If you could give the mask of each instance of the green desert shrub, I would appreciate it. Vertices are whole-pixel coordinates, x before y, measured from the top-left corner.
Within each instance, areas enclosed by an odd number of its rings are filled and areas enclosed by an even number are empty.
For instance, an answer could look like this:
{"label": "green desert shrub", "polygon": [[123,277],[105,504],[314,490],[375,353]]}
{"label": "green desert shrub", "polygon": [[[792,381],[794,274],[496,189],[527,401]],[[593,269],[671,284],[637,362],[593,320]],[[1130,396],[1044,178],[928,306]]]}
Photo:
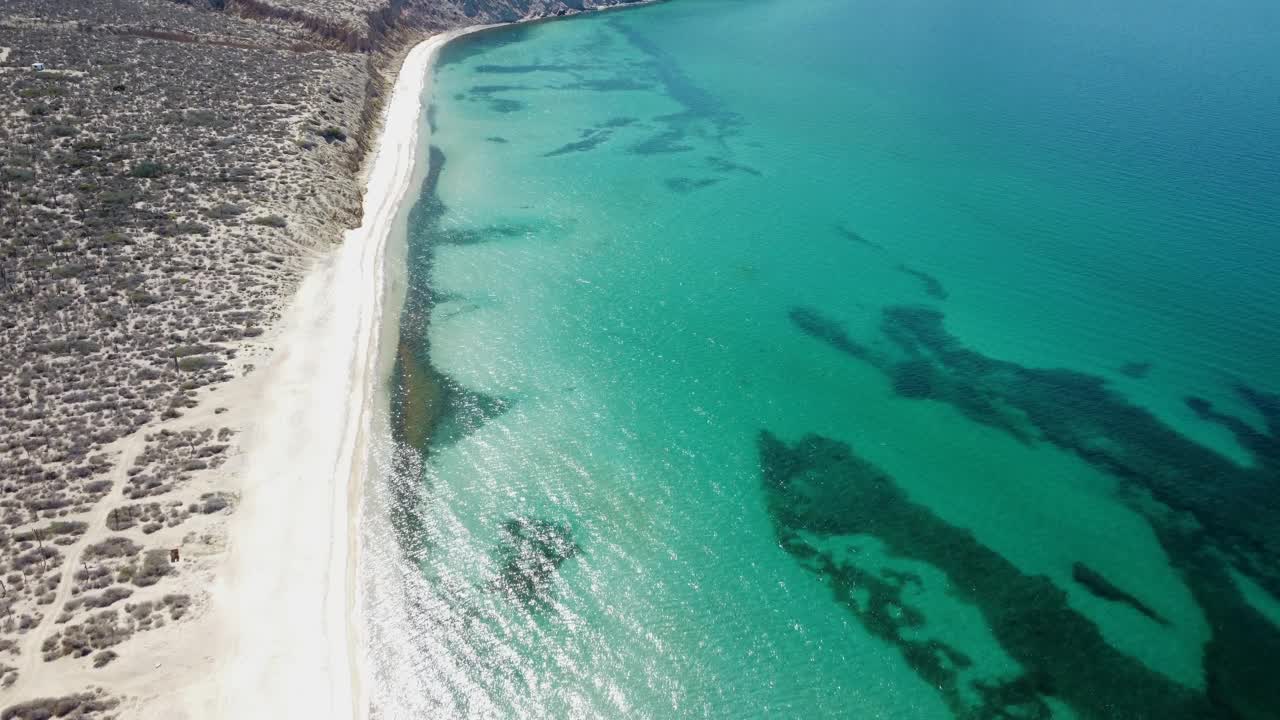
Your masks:
{"label": "green desert shrub", "polygon": [[[79,277],[83,272],[92,266],[87,263],[81,263],[77,262],[59,266],[52,269],[52,275],[58,278],[68,278]],[[73,245],[71,250],[75,249]]]}
{"label": "green desert shrub", "polygon": [[176,357],[183,358],[188,356],[204,354],[221,351],[220,347],[214,345],[198,344],[193,344],[189,345],[180,345],[173,348],[171,355]]}
{"label": "green desert shrub", "polygon": [[10,166],[3,169],[2,177],[6,180],[11,181],[24,181],[33,179],[35,174],[32,169],[25,167],[14,167]]}
{"label": "green desert shrub", "polygon": [[24,98],[55,97],[61,97],[67,95],[67,90],[60,86],[49,84],[42,84],[23,88],[18,91],[18,95]]}
{"label": "green desert shrub", "polygon": [[142,587],[153,585],[163,577],[172,573],[172,568],[168,556],[168,551],[163,549],[156,549],[145,552],[141,569],[131,578],[134,584]]}
{"label": "green desert shrub", "polygon": [[221,493],[206,493],[202,495],[199,503],[192,503],[188,509],[191,513],[211,514],[229,507],[230,503],[229,498],[225,495]]}
{"label": "green desert shrub", "polygon": [[79,521],[54,521],[48,526],[41,528],[34,528],[12,534],[12,540],[16,542],[27,542],[43,538],[47,540],[52,537],[62,535],[81,535],[88,529],[88,523]]}
{"label": "green desert shrub", "polygon": [[95,237],[90,239],[86,246],[89,249],[96,249],[107,248],[126,245],[130,244],[128,237],[120,232],[113,231],[100,236]]}
{"label": "green desert shrub", "polygon": [[128,293],[128,299],[131,303],[139,305],[152,305],[160,302],[161,298],[151,293],[141,290],[133,290]]}
{"label": "green desert shrub", "polygon": [[220,367],[224,365],[222,361],[215,357],[210,355],[195,355],[180,358],[178,362],[179,369],[185,371],[195,371]]}
{"label": "green desert shrub", "polygon": [[134,203],[138,197],[137,192],[130,188],[124,188],[116,190],[109,190],[104,192],[100,195],[100,199],[104,204],[113,205],[128,205]]}
{"label": "green desert shrub", "polygon": [[180,222],[171,226],[172,234],[179,235],[192,235],[190,234],[205,236],[209,235],[210,231],[209,226],[196,222]]}
{"label": "green desert shrub", "polygon": [[140,162],[134,165],[129,172],[130,176],[137,178],[153,178],[158,177],[166,172],[165,166],[160,163],[148,160]]}
{"label": "green desert shrub", "polygon": [[40,80],[74,84],[80,83],[81,81],[79,76],[55,70],[46,69],[35,73],[35,77]]}
{"label": "green desert shrub", "polygon": [[182,119],[183,123],[191,126],[215,128],[223,128],[231,125],[231,122],[218,114],[208,110],[192,110],[186,112]]}
{"label": "green desert shrub", "polygon": [[14,568],[19,570],[60,557],[60,553],[52,547],[47,546],[39,546],[17,556],[13,559],[12,563]]}
{"label": "green desert shrub", "polygon": [[125,536],[114,536],[87,547],[84,552],[85,559],[125,557],[136,555],[141,551],[142,547]]}
{"label": "green desert shrub", "polygon": [[252,224],[277,228],[283,228],[287,226],[287,220],[281,216],[275,214],[257,218],[250,221]]}
{"label": "green desert shrub", "polygon": [[131,596],[133,591],[127,588],[116,586],[108,588],[102,592],[94,595],[90,595],[83,598],[83,604],[89,608],[104,608],[112,605]]}
{"label": "green desert shrub", "polygon": [[213,206],[203,211],[207,216],[217,219],[226,219],[235,217],[244,213],[245,209],[232,203],[223,202]]}
{"label": "green desert shrub", "polygon": [[334,126],[328,126],[319,132],[318,135],[327,142],[331,143],[336,142],[345,142],[347,138],[345,131],[338,127]]}
{"label": "green desert shrub", "polygon": [[185,614],[191,603],[191,599],[189,595],[183,594],[166,594],[162,600],[162,605],[169,608],[171,619],[176,620],[180,619]]}
{"label": "green desert shrub", "polygon": [[0,720],[47,720],[53,717],[91,717],[98,713],[105,712],[113,709],[118,705],[117,701],[98,697],[88,693],[54,698],[40,698],[12,705],[0,712]]}

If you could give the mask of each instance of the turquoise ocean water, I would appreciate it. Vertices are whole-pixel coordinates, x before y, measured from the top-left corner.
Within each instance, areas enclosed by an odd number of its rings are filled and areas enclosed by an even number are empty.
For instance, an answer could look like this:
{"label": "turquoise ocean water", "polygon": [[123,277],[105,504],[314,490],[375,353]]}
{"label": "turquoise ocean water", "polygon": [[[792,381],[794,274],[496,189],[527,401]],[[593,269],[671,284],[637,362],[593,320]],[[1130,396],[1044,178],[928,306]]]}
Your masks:
{"label": "turquoise ocean water", "polygon": [[432,86],[430,170],[409,220],[408,297],[402,319],[383,483],[370,491],[365,537],[372,696],[379,718],[1275,718],[1280,716],[1280,269],[1280,11],[1274,3],[953,3],[946,0],[679,0],[675,2],[472,35],[445,48]]}

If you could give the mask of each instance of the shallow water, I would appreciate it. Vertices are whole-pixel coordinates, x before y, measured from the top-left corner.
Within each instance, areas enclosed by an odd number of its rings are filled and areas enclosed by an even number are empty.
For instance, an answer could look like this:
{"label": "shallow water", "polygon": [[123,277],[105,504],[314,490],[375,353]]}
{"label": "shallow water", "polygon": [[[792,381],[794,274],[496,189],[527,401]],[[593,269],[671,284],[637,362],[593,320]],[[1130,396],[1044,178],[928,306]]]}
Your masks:
{"label": "shallow water", "polygon": [[1030,717],[1276,717],[1280,699],[1267,669],[1280,652],[1280,396],[1280,167],[1280,109],[1267,94],[1280,66],[1273,44],[1280,13],[1268,4],[1031,7],[1003,1],[978,7],[919,0],[885,6],[856,1],[687,0],[470,36],[444,50],[433,87],[431,172],[410,218],[407,298],[392,393],[392,433],[382,455],[387,482],[369,491],[364,544],[374,703],[380,717]]}

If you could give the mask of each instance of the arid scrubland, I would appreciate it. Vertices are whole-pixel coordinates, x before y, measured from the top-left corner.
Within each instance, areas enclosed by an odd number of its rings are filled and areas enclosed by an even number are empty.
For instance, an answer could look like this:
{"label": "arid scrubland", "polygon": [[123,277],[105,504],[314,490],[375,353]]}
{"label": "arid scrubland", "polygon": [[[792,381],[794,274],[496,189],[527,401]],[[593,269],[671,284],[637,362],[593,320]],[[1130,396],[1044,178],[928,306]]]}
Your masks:
{"label": "arid scrubland", "polygon": [[[360,221],[360,169],[375,136],[384,95],[408,46],[434,32],[453,27],[547,16],[585,9],[580,3],[474,0],[8,0],[0,8],[0,363],[0,697],[0,718],[115,717],[126,700],[95,686],[92,674],[127,654],[136,635],[181,624],[202,610],[199,586],[179,582],[224,544],[217,537],[237,503],[236,493],[219,490],[225,462],[237,452],[238,428],[220,423],[217,386],[247,373],[270,352],[269,331],[305,268]],[[172,549],[203,547],[202,559],[170,561]],[[32,697],[36,687],[60,689],[57,697]]]}

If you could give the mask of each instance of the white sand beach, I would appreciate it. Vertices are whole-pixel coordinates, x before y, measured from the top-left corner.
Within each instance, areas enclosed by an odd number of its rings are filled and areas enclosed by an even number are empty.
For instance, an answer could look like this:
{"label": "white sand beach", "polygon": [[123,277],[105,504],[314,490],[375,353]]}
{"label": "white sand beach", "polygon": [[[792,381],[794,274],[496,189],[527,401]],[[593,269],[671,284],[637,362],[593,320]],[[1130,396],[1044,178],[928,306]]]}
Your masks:
{"label": "white sand beach", "polygon": [[364,649],[358,632],[359,598],[355,584],[360,496],[368,472],[367,451],[376,386],[384,291],[385,249],[402,201],[413,184],[423,98],[434,57],[443,44],[478,27],[440,33],[414,47],[406,57],[387,107],[379,145],[369,168],[362,226],[347,233],[342,245],[306,276],[280,325],[274,357],[258,379],[257,411],[246,430],[241,508],[231,521],[229,567],[215,593],[212,610],[229,645],[215,654],[224,658],[215,675],[217,717],[240,718],[264,717],[360,718],[368,712],[360,677]]}

